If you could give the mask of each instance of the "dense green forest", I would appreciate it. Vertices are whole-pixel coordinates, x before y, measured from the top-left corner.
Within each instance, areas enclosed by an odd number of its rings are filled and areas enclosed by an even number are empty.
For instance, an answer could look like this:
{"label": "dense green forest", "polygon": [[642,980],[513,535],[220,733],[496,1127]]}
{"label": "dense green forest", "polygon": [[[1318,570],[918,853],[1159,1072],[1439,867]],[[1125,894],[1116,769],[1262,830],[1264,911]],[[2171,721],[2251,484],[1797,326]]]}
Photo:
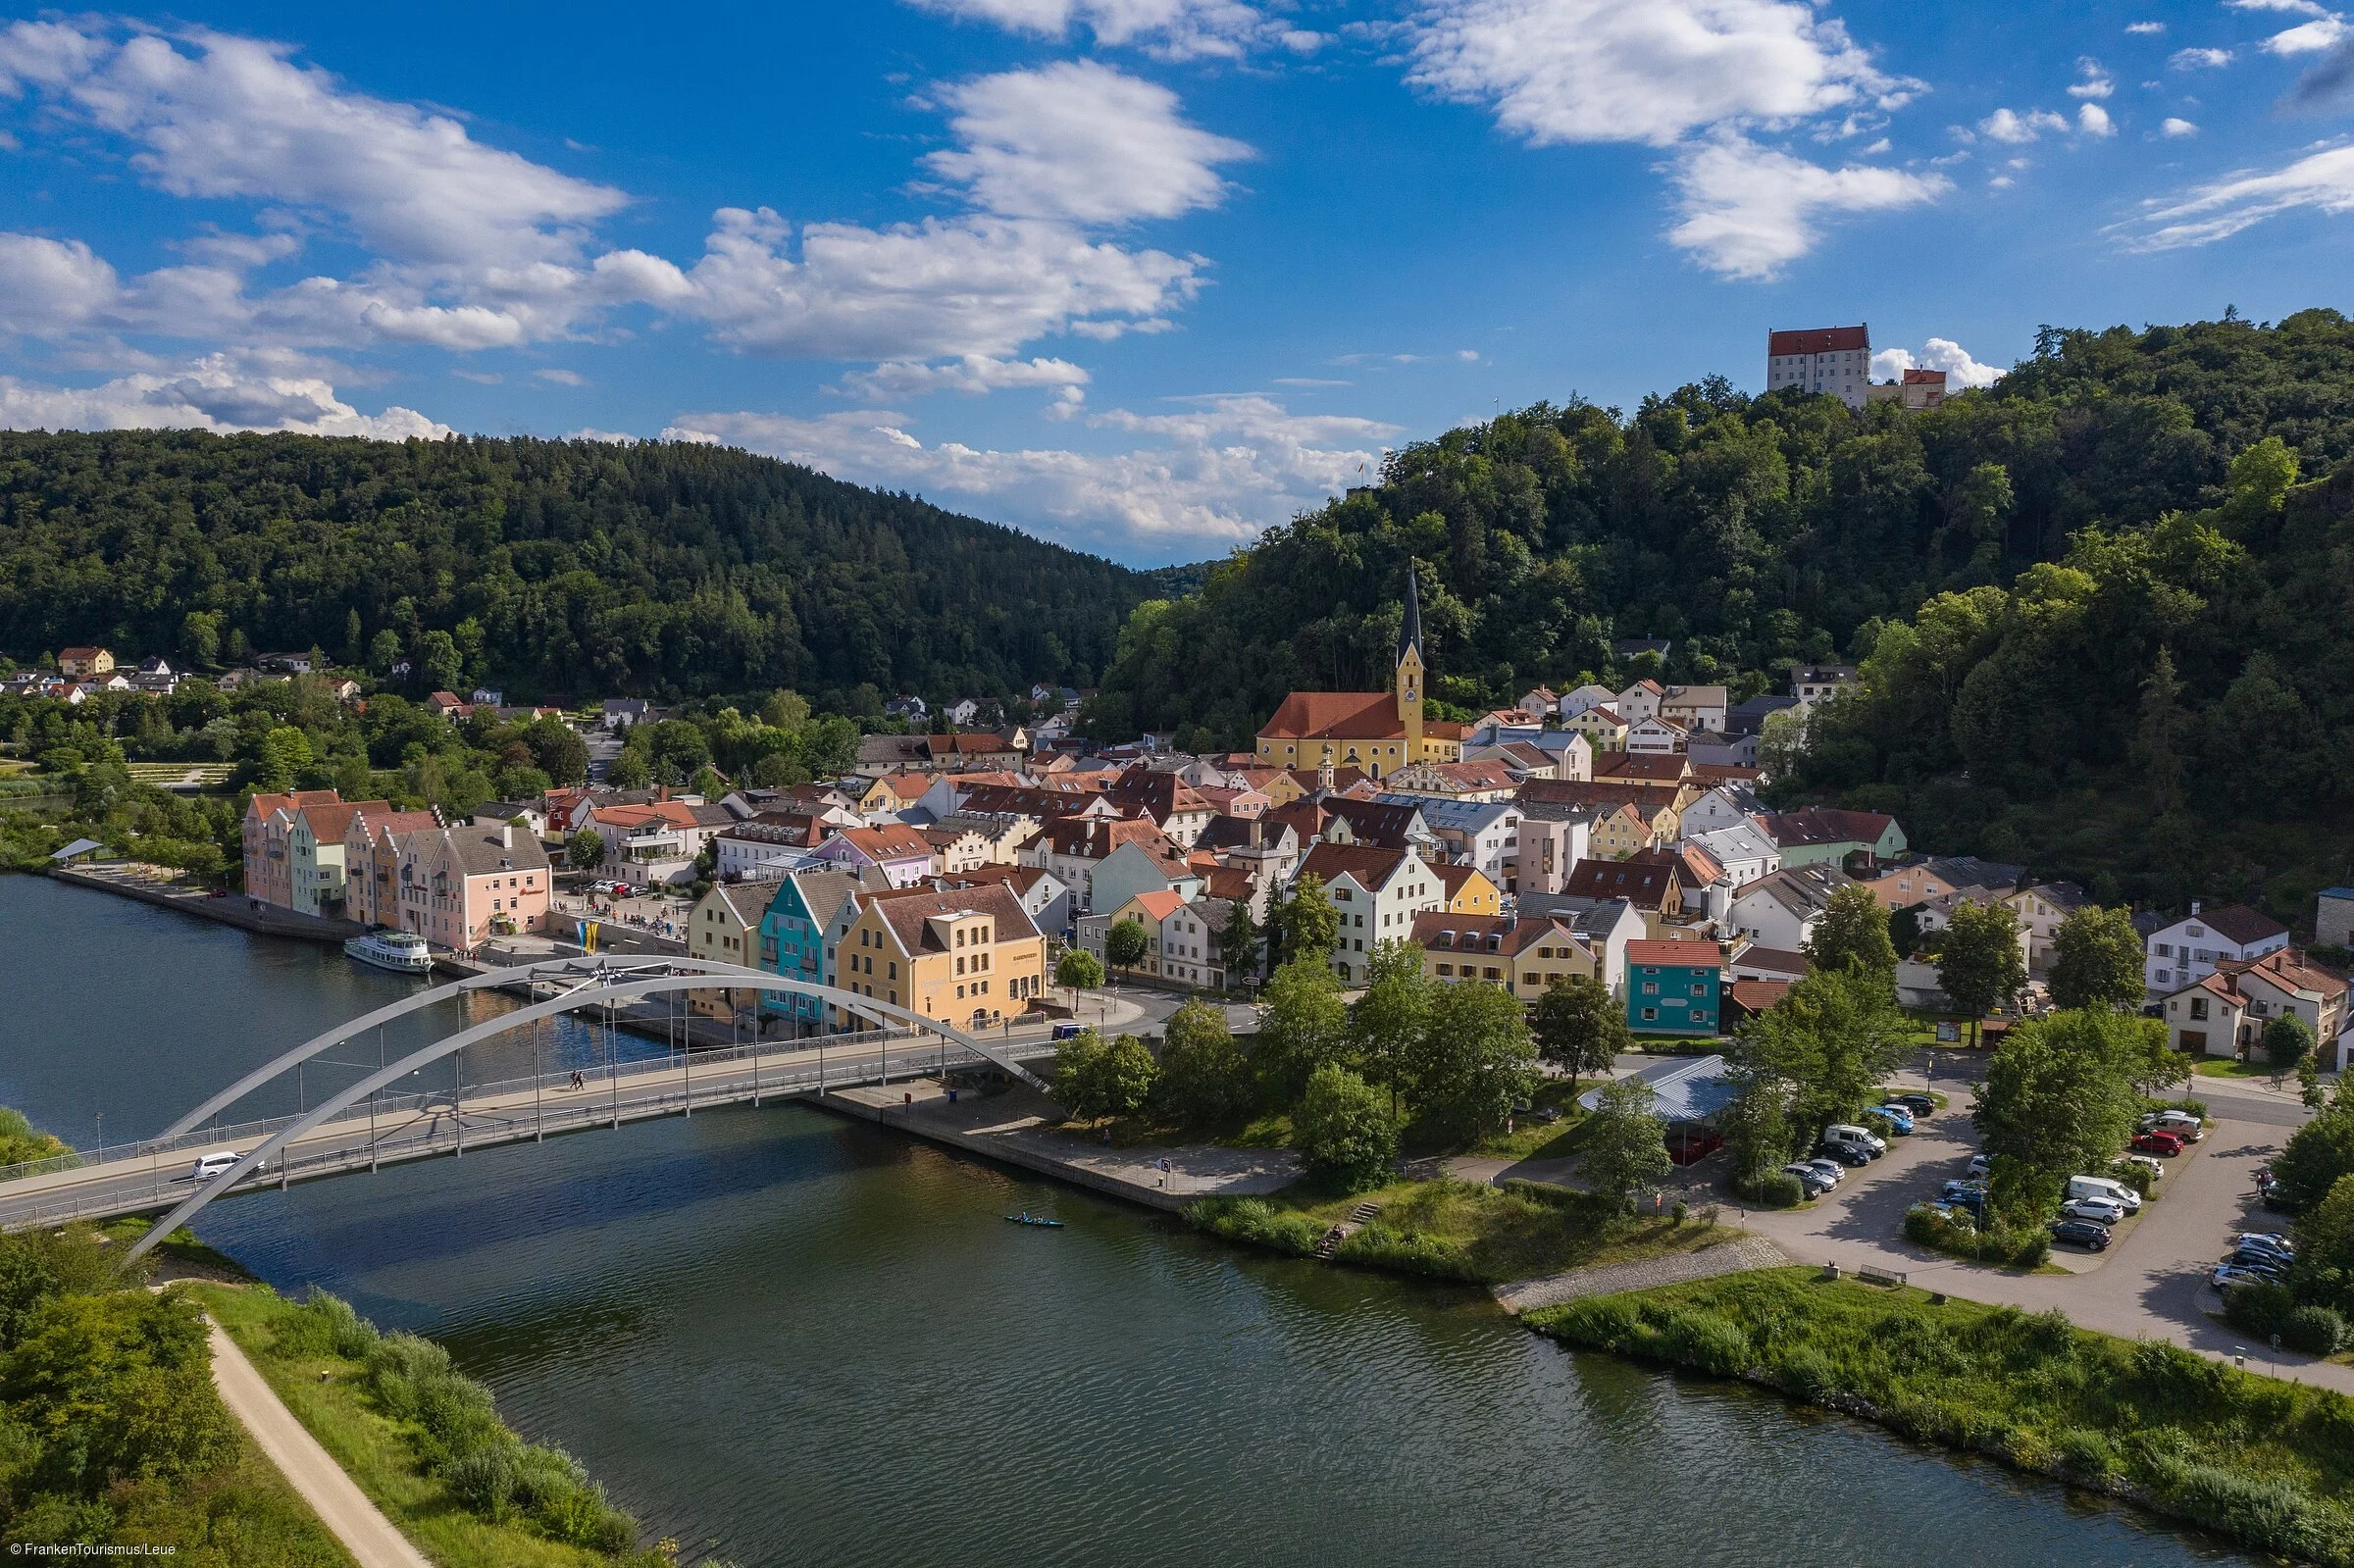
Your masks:
{"label": "dense green forest", "polygon": [[475,438],[393,443],[285,435],[225,437],[190,431],[59,432],[0,432],[0,649],[25,662],[65,644],[91,643],[209,666],[252,651],[320,649],[348,666],[384,670],[404,656],[438,685],[489,682],[515,697],[741,693],[795,686],[832,711],[859,711],[872,691],[1005,695],[1043,680],[1093,685],[1127,611],[1151,592],[1182,590],[1182,577],[1155,578],[897,495],[860,488],[771,459],[709,446]]}
{"label": "dense green forest", "polygon": [[1866,692],[1827,720],[1789,792],[1897,810],[1919,846],[2026,859],[2040,875],[2079,877],[2106,898],[2264,897],[2288,918],[2310,918],[2312,887],[2352,878],[2347,781],[2354,758],[2354,531],[2347,481],[2316,483],[2354,456],[2354,325],[2334,310],[2309,310],[2273,325],[2236,320],[2106,331],[2043,329],[2034,354],[1994,386],[1922,413],[1786,391],[1750,399],[1718,379],[1650,398],[1630,417],[1581,402],[1526,409],[1393,453],[1377,486],[1302,517],[1211,570],[1201,593],[1138,607],[1088,720],[1101,736],[1165,727],[1194,746],[1242,746],[1288,689],[1385,683],[1407,561],[1419,561],[1434,694],[1461,710],[1508,701],[1531,683],[1622,679],[1611,646],[1620,636],[1672,637],[1667,679],[1727,681],[1739,695],[1773,688],[1795,661],[1865,658]]}

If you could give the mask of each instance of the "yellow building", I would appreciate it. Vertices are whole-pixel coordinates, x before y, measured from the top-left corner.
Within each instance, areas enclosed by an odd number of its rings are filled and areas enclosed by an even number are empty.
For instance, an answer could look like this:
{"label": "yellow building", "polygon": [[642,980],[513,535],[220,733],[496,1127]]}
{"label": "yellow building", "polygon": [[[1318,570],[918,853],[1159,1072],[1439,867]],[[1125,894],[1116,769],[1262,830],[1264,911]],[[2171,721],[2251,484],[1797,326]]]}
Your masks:
{"label": "yellow building", "polygon": [[1476,868],[1468,866],[1445,865],[1433,867],[1447,897],[1446,913],[1461,915],[1495,915],[1501,913],[1501,891],[1494,883]]}
{"label": "yellow building", "polygon": [[1034,999],[1047,995],[1046,943],[1016,894],[1003,884],[983,884],[944,889],[926,886],[857,894],[858,911],[837,943],[836,986],[965,1029],[986,1026],[1025,1011]]}
{"label": "yellow building", "polygon": [[1323,766],[1357,767],[1375,779],[1415,762],[1459,762],[1466,732],[1464,725],[1423,718],[1425,669],[1415,575],[1409,568],[1393,690],[1386,692],[1292,692],[1257,734],[1256,757],[1263,766],[1311,772]]}
{"label": "yellow building", "polygon": [[1607,707],[1587,708],[1563,721],[1563,728],[1584,734],[1596,752],[1621,750],[1625,748],[1630,726],[1612,709]]}
{"label": "yellow building", "polygon": [[1526,1006],[1533,1006],[1556,980],[1571,976],[1595,979],[1597,966],[1594,953],[1563,921],[1552,918],[1508,918],[1429,912],[1415,916],[1410,938],[1423,949],[1426,979],[1445,985],[1479,980],[1506,987]]}
{"label": "yellow building", "polygon": [[[759,925],[775,890],[773,884],[745,883],[714,885],[691,910],[688,924],[689,954],[696,959],[759,968]],[[760,992],[751,989],[718,988],[690,992],[691,1010],[703,1016],[724,1021],[741,1012],[756,1015]]]}

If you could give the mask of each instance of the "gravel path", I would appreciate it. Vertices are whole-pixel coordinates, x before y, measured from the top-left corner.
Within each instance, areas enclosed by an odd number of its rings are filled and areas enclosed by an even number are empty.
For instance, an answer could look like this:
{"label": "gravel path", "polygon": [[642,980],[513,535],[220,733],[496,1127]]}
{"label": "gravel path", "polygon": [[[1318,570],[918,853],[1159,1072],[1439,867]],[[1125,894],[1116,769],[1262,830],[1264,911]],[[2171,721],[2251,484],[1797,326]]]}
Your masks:
{"label": "gravel path", "polygon": [[1518,1313],[1586,1296],[1645,1289],[1754,1269],[1785,1266],[1789,1261],[1772,1240],[1750,1235],[1691,1251],[1627,1263],[1574,1270],[1496,1287],[1495,1296],[1508,1312]]}

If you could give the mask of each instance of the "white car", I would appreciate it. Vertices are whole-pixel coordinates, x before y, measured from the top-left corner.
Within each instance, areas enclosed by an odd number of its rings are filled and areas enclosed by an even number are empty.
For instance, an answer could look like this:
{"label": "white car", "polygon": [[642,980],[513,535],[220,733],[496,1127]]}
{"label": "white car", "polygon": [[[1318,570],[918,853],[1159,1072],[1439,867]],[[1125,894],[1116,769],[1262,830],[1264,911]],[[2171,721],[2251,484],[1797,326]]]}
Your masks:
{"label": "white car", "polygon": [[2065,1217],[2090,1220],[2105,1225],[2115,1225],[2124,1217],[2125,1211],[2121,1205],[2104,1198],[2083,1197],[2073,1200],[2063,1205],[2060,1212]]}
{"label": "white car", "polygon": [[1821,1174],[1832,1187],[1838,1185],[1844,1178],[1846,1168],[1835,1160],[1825,1157],[1817,1157],[1802,1162]]}
{"label": "white car", "polygon": [[2187,1143],[2198,1142],[2204,1136],[2204,1129],[2200,1119],[2185,1112],[2175,1111],[2164,1111],[2146,1115],[2138,1122],[2138,1131],[2161,1131],[2174,1134]]}
{"label": "white car", "polygon": [[1972,1155],[1969,1163],[1967,1173],[1970,1178],[1983,1180],[1989,1176],[1991,1168],[1990,1157],[1983,1153]]}
{"label": "white car", "polygon": [[2139,1166],[2147,1170],[2154,1176],[2163,1176],[2165,1171],[2163,1163],[2155,1157],[2141,1154],[2128,1154],[2122,1157],[2124,1162]]}
{"label": "white car", "polygon": [[228,1171],[244,1157],[241,1151],[231,1151],[208,1153],[198,1157],[185,1180],[198,1182],[207,1181]]}

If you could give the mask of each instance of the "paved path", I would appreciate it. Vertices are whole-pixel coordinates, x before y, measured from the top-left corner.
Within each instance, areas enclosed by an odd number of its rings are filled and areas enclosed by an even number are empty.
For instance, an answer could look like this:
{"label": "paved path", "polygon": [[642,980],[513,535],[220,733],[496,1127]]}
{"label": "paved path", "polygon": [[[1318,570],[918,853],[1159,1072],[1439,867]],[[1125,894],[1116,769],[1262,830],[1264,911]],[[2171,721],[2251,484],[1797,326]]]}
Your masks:
{"label": "paved path", "polygon": [[1515,1314],[1584,1296],[1646,1289],[1754,1269],[1785,1266],[1789,1261],[1780,1248],[1763,1237],[1750,1236],[1685,1252],[1619,1264],[1572,1270],[1496,1287],[1495,1297],[1507,1311]]}
{"label": "paved path", "polygon": [[226,1405],[361,1568],[432,1568],[429,1560],[395,1528],[285,1406],[228,1334],[216,1323],[210,1326],[213,1378]]}

